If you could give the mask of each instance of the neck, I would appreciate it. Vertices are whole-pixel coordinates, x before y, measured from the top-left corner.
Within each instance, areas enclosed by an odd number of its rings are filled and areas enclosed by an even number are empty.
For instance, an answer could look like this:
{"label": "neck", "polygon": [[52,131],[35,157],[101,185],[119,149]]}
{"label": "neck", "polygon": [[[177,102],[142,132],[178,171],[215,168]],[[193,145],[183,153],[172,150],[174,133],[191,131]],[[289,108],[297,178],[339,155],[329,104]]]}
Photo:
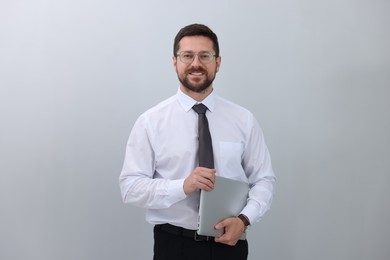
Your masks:
{"label": "neck", "polygon": [[213,87],[211,85],[206,89],[204,91],[198,92],[193,91],[181,85],[180,86],[181,91],[195,100],[199,102],[203,100],[213,91]]}

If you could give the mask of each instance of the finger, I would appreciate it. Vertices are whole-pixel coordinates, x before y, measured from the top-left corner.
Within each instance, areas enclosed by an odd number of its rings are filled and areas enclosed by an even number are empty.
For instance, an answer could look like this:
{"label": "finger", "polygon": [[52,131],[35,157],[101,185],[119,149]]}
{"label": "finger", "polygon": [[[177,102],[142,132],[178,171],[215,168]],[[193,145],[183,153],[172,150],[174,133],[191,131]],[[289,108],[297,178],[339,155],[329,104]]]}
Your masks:
{"label": "finger", "polygon": [[214,190],[215,174],[216,173],[215,169],[211,169],[203,167],[196,167],[190,177],[194,186],[196,189],[200,189],[208,191]]}
{"label": "finger", "polygon": [[199,186],[197,186],[201,189],[208,191],[212,191],[214,188],[214,183],[209,180],[210,179],[203,178],[199,180]]}
{"label": "finger", "polygon": [[200,166],[196,168],[195,171],[196,172],[200,173],[201,174],[210,174],[208,175],[212,176],[210,175],[215,176],[216,172],[216,171],[217,170],[213,169],[202,167],[200,167]]}
{"label": "finger", "polygon": [[208,180],[213,184],[214,184],[215,180],[216,173],[215,170],[211,169],[204,168],[200,173],[200,176]]}
{"label": "finger", "polygon": [[200,173],[202,174],[198,175],[195,177],[197,182],[200,184],[202,184],[209,187],[210,188],[214,188],[214,180],[215,178],[211,175],[207,173]]}
{"label": "finger", "polygon": [[225,233],[224,235],[223,233],[223,235],[219,237],[215,237],[214,240],[215,242],[222,243],[227,245],[234,246],[237,242],[238,240],[233,238],[231,235]]}
{"label": "finger", "polygon": [[219,230],[225,228],[225,226],[223,222],[219,222],[221,223],[217,223],[214,228],[217,230]]}

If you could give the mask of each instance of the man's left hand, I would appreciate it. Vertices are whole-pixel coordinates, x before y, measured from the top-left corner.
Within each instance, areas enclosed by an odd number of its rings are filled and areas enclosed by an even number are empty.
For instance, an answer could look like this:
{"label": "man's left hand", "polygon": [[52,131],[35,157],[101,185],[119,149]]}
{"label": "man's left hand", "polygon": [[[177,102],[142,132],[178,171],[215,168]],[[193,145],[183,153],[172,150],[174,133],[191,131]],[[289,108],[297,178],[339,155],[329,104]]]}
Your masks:
{"label": "man's left hand", "polygon": [[224,233],[220,236],[219,237],[215,237],[215,242],[226,244],[232,246],[234,246],[238,241],[244,232],[245,230],[245,226],[242,220],[237,217],[231,217],[233,218],[228,218],[218,223],[215,227],[216,230],[224,229]]}

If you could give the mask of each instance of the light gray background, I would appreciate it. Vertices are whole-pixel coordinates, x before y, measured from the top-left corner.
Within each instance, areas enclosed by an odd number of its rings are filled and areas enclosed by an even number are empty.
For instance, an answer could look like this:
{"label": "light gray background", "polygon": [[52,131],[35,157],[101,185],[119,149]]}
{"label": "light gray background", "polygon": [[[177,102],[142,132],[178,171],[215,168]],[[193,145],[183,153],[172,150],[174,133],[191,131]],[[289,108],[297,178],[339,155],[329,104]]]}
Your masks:
{"label": "light gray background", "polygon": [[386,0],[326,0],[220,1],[38,0],[0,0],[0,159],[0,259],[9,260],[63,260],[152,259],[152,227],[144,221],[143,210],[122,204],[118,184],[127,138],[133,124],[140,113],[176,92],[178,85],[171,61],[173,39],[178,30],[189,23],[200,22],[208,25],[219,35],[223,65],[214,84],[217,93],[250,109],[256,115],[264,130],[278,179],[277,191],[271,211],[249,233],[250,259],[287,260],[367,260],[386,260],[390,254],[390,114],[390,2]]}

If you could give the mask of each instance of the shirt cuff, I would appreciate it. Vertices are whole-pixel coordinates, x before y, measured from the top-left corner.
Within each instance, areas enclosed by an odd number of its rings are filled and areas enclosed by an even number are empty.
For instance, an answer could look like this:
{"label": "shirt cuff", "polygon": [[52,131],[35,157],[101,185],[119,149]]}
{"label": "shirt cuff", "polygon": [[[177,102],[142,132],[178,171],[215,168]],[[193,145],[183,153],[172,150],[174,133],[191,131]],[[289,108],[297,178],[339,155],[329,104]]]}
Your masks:
{"label": "shirt cuff", "polygon": [[260,205],[256,202],[250,199],[244,209],[240,212],[240,214],[244,214],[248,219],[251,225],[260,220],[259,214],[260,210]]}
{"label": "shirt cuff", "polygon": [[173,199],[171,200],[172,204],[177,202],[186,198],[187,195],[185,193],[183,188],[184,180],[185,179],[180,179],[178,180],[170,180],[168,186],[168,190],[169,198]]}

